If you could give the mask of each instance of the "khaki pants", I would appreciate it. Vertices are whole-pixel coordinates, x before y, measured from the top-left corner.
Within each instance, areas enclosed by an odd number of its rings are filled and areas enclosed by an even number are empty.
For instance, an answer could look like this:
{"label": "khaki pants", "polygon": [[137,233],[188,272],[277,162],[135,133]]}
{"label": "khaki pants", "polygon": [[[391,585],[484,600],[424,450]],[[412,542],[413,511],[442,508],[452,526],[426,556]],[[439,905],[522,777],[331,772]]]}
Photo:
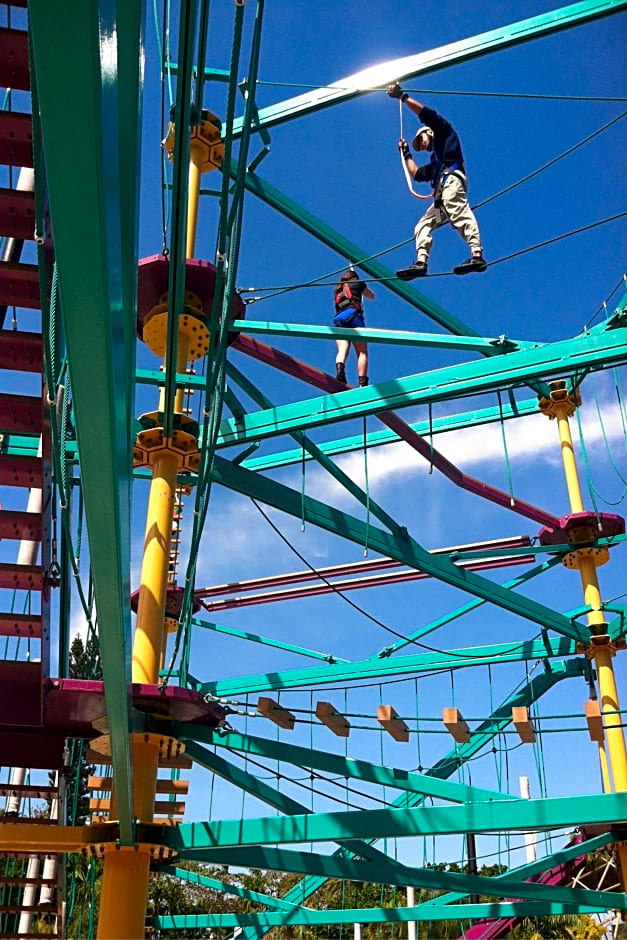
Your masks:
{"label": "khaki pants", "polygon": [[418,261],[427,261],[432,245],[432,232],[449,222],[458,232],[472,251],[482,251],[479,229],[475,216],[468,203],[466,177],[462,174],[453,173],[448,175],[442,188],[440,198],[443,205],[439,207],[432,203],[415,227],[416,252]]}

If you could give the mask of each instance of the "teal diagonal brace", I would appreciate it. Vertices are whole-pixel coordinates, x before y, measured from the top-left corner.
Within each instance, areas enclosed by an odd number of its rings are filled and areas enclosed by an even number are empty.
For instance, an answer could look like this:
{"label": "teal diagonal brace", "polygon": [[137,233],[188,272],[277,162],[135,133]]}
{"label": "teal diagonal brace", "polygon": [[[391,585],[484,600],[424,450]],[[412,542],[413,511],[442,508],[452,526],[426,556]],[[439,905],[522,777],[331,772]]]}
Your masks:
{"label": "teal diagonal brace", "polygon": [[[405,640],[400,640],[384,648],[377,653],[376,657],[390,656],[409,645],[413,641],[421,638],[477,608],[487,601],[477,598],[431,621],[415,631],[409,634]],[[532,568],[515,578],[505,582],[504,587],[511,590],[562,563],[562,556],[559,555]]]}
{"label": "teal diagonal brace", "polygon": [[383,923],[397,923],[451,920],[466,921],[490,919],[518,919],[583,914],[603,913],[607,910],[606,906],[580,906],[566,905],[554,902],[529,902],[484,903],[455,905],[440,909],[430,909],[428,918],[423,915],[420,907],[369,908],[363,909],[319,910],[301,908],[298,914],[288,915],[284,912],[176,915],[155,917],[154,923],[162,930],[225,928],[239,928],[238,936],[249,937],[261,937],[270,929],[285,926],[318,927],[326,924]]}
{"label": "teal diagonal brace", "polygon": [[499,585],[468,570],[458,568],[445,557],[432,555],[418,544],[414,539],[395,537],[373,526],[366,527],[361,521],[310,497],[305,497],[286,486],[233,465],[216,455],[212,477],[220,484],[270,505],[298,518],[302,515],[312,524],[362,545],[367,544],[375,551],[422,571],[463,590],[488,600],[509,611],[578,641],[587,639],[585,634],[564,615],[528,598],[515,594]]}
{"label": "teal diagonal brace", "polygon": [[166,843],[178,851],[211,848],[241,847],[269,843],[290,844],[306,842],[318,842],[468,833],[484,833],[504,831],[545,830],[606,824],[613,826],[627,820],[627,796],[622,792],[577,796],[458,805],[366,810],[355,812],[322,813],[277,817],[266,817],[185,823],[165,835]]}
{"label": "teal diagonal brace", "polygon": [[[311,812],[307,807],[270,786],[253,775],[227,761],[193,741],[188,741],[187,753],[195,762],[283,813],[297,815]],[[372,859],[392,868],[402,867],[398,863],[372,846],[357,840],[352,840],[346,844],[345,848],[367,859]]]}
{"label": "teal diagonal brace", "polygon": [[237,884],[226,882],[185,869],[171,867],[167,865],[155,866],[154,870],[167,874],[185,882],[218,891],[224,894],[231,895],[265,905],[271,909],[294,912],[299,910],[299,906],[275,897],[245,888]]}
{"label": "teal diagonal brace", "polygon": [[[467,744],[457,745],[427,771],[428,775],[443,779],[449,778],[468,760],[474,756],[511,722],[512,708],[518,706],[530,706],[558,683],[568,678],[580,678],[585,675],[586,663],[581,657],[567,662],[554,664],[550,672],[544,672],[528,681],[525,686],[503,701],[480,727]],[[285,895],[285,900],[302,904],[326,882],[326,876],[307,875]],[[421,804],[423,799],[422,795],[403,792],[393,802],[392,806],[416,806]],[[265,930],[245,929],[242,934],[248,940],[252,940],[264,935]],[[345,851],[340,849],[335,852],[336,857]]]}
{"label": "teal diagonal brace", "polygon": [[[374,500],[368,495],[340,468],[327,456],[320,449],[311,439],[299,431],[293,431],[291,435],[296,442],[332,476],[359,502],[396,535],[404,535],[407,530],[398,523]],[[227,364],[227,372],[250,397],[261,407],[266,409],[274,407],[271,401],[239,370],[231,364]]]}
{"label": "teal diagonal brace", "polygon": [[[554,10],[418,54],[384,62],[340,79],[325,88],[316,89],[259,110],[258,126],[268,128],[305,114],[309,114],[386,86],[390,83],[426,74],[547,35],[623,10],[627,5],[626,0],[586,0]],[[242,133],[242,118],[234,123],[234,134]]]}
{"label": "teal diagonal brace", "polygon": [[280,649],[300,655],[330,663],[343,662],[349,662],[340,657],[336,657],[329,653],[324,653],[284,642],[228,626],[192,618],[191,623],[195,626],[258,643]]}
{"label": "teal diagonal brace", "polygon": [[208,728],[182,723],[175,726],[175,735],[185,740],[190,739],[199,742],[259,756],[271,760],[277,760],[301,767],[315,769],[338,776],[422,794],[430,797],[461,803],[466,802],[516,799],[509,794],[454,782],[439,780],[430,776],[397,768],[383,766],[327,752],[303,747],[285,742],[230,731],[218,734]]}
{"label": "teal diagonal brace", "polygon": [[[76,6],[57,0],[33,0],[29,14],[56,259],[59,273],[70,376],[72,384],[78,445],[97,612],[111,746],[122,843],[133,842],[129,703],[130,663],[130,455],[134,345],[126,302],[134,296],[137,273],[136,195],[139,175],[138,116],[141,93],[140,62],[142,46],[141,28],[143,4],[130,0],[118,22],[117,5],[110,0],[88,0]],[[68,173],[67,140],[74,141],[72,172]]]}
{"label": "teal diagonal brace", "polygon": [[407,347],[453,349],[471,352],[480,352],[486,355],[493,355],[495,348],[503,355],[524,348],[530,348],[537,344],[508,339],[501,345],[498,340],[478,337],[367,328],[346,328],[282,322],[256,321],[247,319],[234,321],[230,330],[235,333],[245,332],[252,335],[295,337],[332,340],[343,339],[351,341],[356,340],[377,344],[400,345]]}
{"label": "teal diagonal brace", "polygon": [[422,673],[463,667],[482,666],[495,662],[510,662],[573,656],[576,652],[576,642],[568,637],[550,638],[547,646],[541,639],[488,645],[483,647],[460,648],[446,652],[431,652],[387,658],[370,657],[361,661],[332,664],[326,667],[315,667],[289,670],[207,682],[199,685],[199,691],[219,697],[232,697],[268,691],[313,686],[323,687],[340,683],[344,684],[407,675],[418,676]]}
{"label": "teal diagonal brace", "polygon": [[[514,897],[573,905],[613,907],[615,902],[618,909],[625,909],[627,898],[623,893],[585,890],[507,879],[501,879],[423,868],[394,865],[388,867],[377,862],[344,859],[315,853],[258,846],[260,847],[235,847],[229,850],[199,849],[197,854],[187,849],[182,849],[182,857],[204,861],[221,862],[228,865],[257,867],[299,873],[310,872],[340,879],[413,886],[433,891],[449,890],[455,885],[466,892],[501,897]],[[245,859],[247,850],[251,853],[248,864]]]}
{"label": "teal diagonal brace", "polygon": [[356,418],[400,409],[410,405],[431,404],[527,383],[548,374],[558,376],[582,368],[601,368],[627,362],[627,328],[623,327],[601,334],[580,336],[491,359],[469,362],[370,386],[312,398],[247,415],[239,422],[228,420],[221,425],[219,444],[241,446],[251,440],[262,440],[290,432],[295,429],[306,430]]}

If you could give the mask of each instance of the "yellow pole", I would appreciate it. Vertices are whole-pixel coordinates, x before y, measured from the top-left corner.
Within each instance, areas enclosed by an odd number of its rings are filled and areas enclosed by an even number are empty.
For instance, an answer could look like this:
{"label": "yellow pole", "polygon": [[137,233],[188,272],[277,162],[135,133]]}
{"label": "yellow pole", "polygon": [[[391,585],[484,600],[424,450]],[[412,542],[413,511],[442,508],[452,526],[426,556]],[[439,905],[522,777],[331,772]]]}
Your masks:
{"label": "yellow pole", "polygon": [[145,923],[148,893],[148,880],[150,860],[150,853],[148,847],[117,847],[110,843],[105,848],[104,865],[98,926],[98,940],[133,940],[145,937]]}
{"label": "yellow pole", "polygon": [[186,257],[189,259],[194,257],[197,228],[198,208],[199,204],[201,177],[201,165],[203,154],[202,148],[191,143],[190,154],[188,185],[188,213],[186,247]]}
{"label": "yellow pole", "polygon": [[[594,557],[581,552],[578,559],[578,565],[585,603],[591,608],[587,615],[588,624],[592,638],[592,656],[596,666],[606,742],[599,745],[599,755],[603,784],[605,792],[627,792],[627,753],[621,721],[619,700],[612,663],[613,650],[606,635],[607,627],[602,607],[602,599]],[[571,512],[578,513],[584,510],[569,424],[569,413],[573,413],[573,399],[554,401],[554,411],[557,421],[562,456]],[[622,883],[627,885],[627,846],[618,843],[617,850]]]}

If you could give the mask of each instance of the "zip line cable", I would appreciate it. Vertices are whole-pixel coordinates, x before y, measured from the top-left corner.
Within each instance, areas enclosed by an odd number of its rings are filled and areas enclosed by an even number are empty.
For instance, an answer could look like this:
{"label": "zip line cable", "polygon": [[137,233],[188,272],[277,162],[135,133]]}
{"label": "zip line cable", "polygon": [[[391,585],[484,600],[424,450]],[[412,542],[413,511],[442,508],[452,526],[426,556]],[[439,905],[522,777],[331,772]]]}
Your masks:
{"label": "zip line cable", "polygon": [[[489,263],[489,268],[547,246],[557,243],[566,239],[617,220],[627,216],[627,210],[543,241],[501,257]],[[239,294],[250,291],[276,291],[282,293],[288,290],[294,290],[309,287],[324,287],[335,286],[335,282],[330,281],[316,283],[310,282],[292,285],[288,287],[244,288],[239,290]],[[377,278],[366,278],[362,279],[366,284],[373,283],[381,283],[399,279],[396,275]],[[453,272],[437,272],[426,276],[429,278],[438,278],[454,276]],[[271,294],[263,298],[257,298],[249,303],[269,299],[277,294]],[[414,240],[413,236],[401,244],[406,244]],[[393,249],[385,249],[389,251]]]}
{"label": "zip line cable", "polygon": [[[270,526],[281,539],[301,561],[305,565],[336,594],[350,606],[382,629],[398,638],[428,651],[465,660],[470,659],[484,659],[485,656],[469,654],[458,654],[418,642],[416,639],[410,638],[390,627],[369,613],[349,598],[321,573],[311,565],[308,561],[289,540],[274,523],[255,499],[251,497],[251,501]],[[510,653],[522,649],[527,641],[524,643],[515,645],[502,653]],[[541,632],[531,638],[531,642],[540,637]]]}
{"label": "zip line cable", "polygon": [[[620,102],[627,101],[626,97],[612,96],[580,96],[499,92],[447,90],[419,89],[404,89],[411,94],[437,95],[448,96],[501,98],[517,99],[600,102]],[[305,88],[311,90],[321,90],[326,89],[342,91],[368,92],[385,91],[386,89],[380,86],[374,86],[369,88],[346,86],[335,84],[331,86],[325,85],[257,80],[257,84],[269,87]]]}
{"label": "zip line cable", "polygon": [[[470,207],[475,210],[492,202],[538,175],[595,138],[627,115],[626,110],[599,128],[540,167],[494,194]],[[276,296],[299,288],[303,286],[318,286],[317,282],[327,277],[332,277],[344,271],[346,264],[343,267],[301,284],[277,287],[261,288],[239,288],[238,293],[247,293],[255,291],[270,291],[275,293],[260,299],[267,299],[271,296]],[[413,234],[411,237],[373,254],[359,260],[350,259],[355,266],[359,266],[368,261],[375,260],[383,255],[406,245],[415,240]],[[430,276],[441,276],[448,275],[450,271],[443,274]],[[492,262],[493,266],[498,262]]]}

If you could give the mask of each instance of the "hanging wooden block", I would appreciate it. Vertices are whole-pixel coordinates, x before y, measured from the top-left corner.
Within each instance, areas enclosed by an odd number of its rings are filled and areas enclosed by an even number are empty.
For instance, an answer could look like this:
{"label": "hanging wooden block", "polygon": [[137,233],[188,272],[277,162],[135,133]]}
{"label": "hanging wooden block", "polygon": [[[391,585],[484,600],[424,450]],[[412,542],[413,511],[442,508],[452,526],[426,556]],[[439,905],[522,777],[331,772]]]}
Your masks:
{"label": "hanging wooden block", "polygon": [[598,700],[587,700],[584,704],[586,718],[590,739],[595,742],[599,743],[603,743],[604,739],[604,731],[602,717],[600,707]]}
{"label": "hanging wooden block", "polygon": [[295,722],[295,716],[272,699],[268,697],[259,697],[257,705],[257,709],[260,714],[272,721],[280,727],[289,730],[293,730]]}
{"label": "hanging wooden block", "polygon": [[528,709],[523,706],[512,707],[512,717],[513,723],[523,743],[535,743],[536,739],[534,728],[529,718]]}
{"label": "hanging wooden block", "polygon": [[341,737],[348,738],[350,731],[350,724],[346,718],[329,702],[325,702],[319,701],[316,706],[316,717],[332,731],[336,735]]}
{"label": "hanging wooden block", "polygon": [[448,730],[451,734],[456,742],[461,743],[468,743],[470,740],[470,730],[459,709],[452,707],[445,707],[443,710],[443,722]]}
{"label": "hanging wooden block", "polygon": [[388,705],[379,705],[377,711],[377,719],[384,729],[396,740],[402,742],[409,742],[409,729],[405,722],[398,717],[397,713],[393,707]]}

